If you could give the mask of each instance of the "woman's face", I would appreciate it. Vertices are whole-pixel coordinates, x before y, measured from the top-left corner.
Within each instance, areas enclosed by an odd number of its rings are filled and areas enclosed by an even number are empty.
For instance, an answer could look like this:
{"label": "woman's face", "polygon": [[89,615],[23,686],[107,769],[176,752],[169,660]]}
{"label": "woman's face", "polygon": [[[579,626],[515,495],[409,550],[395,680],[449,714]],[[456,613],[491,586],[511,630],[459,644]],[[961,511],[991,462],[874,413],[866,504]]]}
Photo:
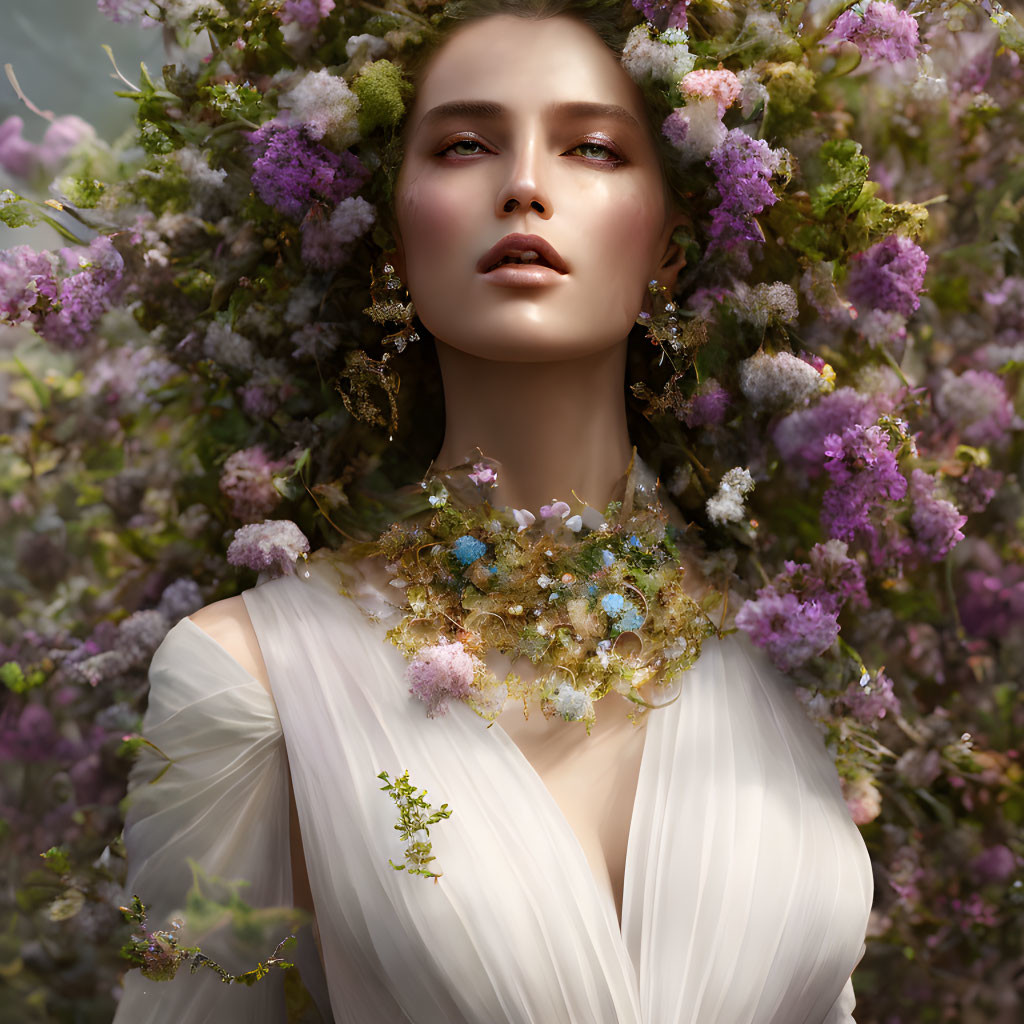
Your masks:
{"label": "woman's face", "polygon": [[[579,357],[623,342],[636,318],[651,278],[670,284],[682,263],[670,235],[680,218],[667,216],[664,183],[639,91],[601,39],[586,25],[564,15],[539,21],[497,14],[461,27],[448,39],[428,65],[408,120],[404,161],[397,182],[398,266],[423,324],[442,342],[473,355],[495,360],[530,361]],[[507,241],[504,252],[533,265],[491,268],[509,235],[537,237]]]}

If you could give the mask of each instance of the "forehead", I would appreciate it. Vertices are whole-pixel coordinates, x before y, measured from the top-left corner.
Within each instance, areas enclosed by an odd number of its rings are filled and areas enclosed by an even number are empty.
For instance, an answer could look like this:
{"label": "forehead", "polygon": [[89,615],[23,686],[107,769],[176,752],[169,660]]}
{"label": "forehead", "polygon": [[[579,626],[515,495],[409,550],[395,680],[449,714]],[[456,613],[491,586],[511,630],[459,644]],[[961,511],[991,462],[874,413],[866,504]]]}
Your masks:
{"label": "forehead", "polygon": [[414,131],[424,112],[439,104],[461,100],[496,100],[515,110],[518,100],[533,102],[541,94],[547,104],[585,100],[623,106],[642,123],[645,116],[641,94],[610,49],[590,27],[568,15],[536,20],[500,14],[470,22],[456,30],[430,60],[421,79],[409,125]]}

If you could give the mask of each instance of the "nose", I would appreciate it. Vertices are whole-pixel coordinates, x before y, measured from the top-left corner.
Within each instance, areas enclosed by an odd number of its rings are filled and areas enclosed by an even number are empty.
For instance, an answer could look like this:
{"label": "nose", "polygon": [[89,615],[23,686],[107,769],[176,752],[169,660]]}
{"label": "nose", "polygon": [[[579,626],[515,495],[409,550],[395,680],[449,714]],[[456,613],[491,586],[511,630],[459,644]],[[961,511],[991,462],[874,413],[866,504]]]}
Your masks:
{"label": "nose", "polygon": [[500,216],[521,211],[533,210],[544,219],[551,217],[552,205],[546,189],[541,183],[539,147],[536,139],[532,138],[525,141],[515,158],[507,178],[496,196],[496,213]]}

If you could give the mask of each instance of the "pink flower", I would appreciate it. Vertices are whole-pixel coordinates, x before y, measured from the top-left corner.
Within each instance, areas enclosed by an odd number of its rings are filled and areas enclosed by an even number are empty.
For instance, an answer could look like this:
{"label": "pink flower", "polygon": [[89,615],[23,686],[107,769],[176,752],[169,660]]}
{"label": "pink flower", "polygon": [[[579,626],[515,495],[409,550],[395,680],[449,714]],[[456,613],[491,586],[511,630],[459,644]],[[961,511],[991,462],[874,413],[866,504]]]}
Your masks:
{"label": "pink flower", "polygon": [[569,515],[570,511],[569,505],[563,501],[556,501],[549,505],[545,505],[540,508],[540,514],[542,519],[548,519],[557,516],[563,519]]}
{"label": "pink flower", "polygon": [[267,520],[260,524],[248,524],[237,530],[227,552],[228,564],[247,567],[257,571],[275,571],[282,573],[292,570],[297,559],[309,550],[309,541],[296,524],[288,520]]}
{"label": "pink flower", "polygon": [[64,116],[53,119],[46,130],[41,143],[32,143],[22,137],[23,121],[18,115],[12,115],[0,124],[0,167],[15,177],[28,178],[40,173],[53,174],[77,144],[92,137],[95,133],[91,125],[75,115]]}
{"label": "pink flower", "polygon": [[313,28],[335,8],[335,0],[284,0],[279,16],[283,24],[298,23],[304,28]]}
{"label": "pink flower", "polygon": [[719,119],[723,116],[726,109],[732,105],[740,95],[742,88],[740,80],[732,71],[721,69],[717,70],[694,70],[685,75],[679,83],[680,92],[685,96],[712,98],[717,101]]}
{"label": "pink flower", "polygon": [[233,514],[240,519],[248,521],[265,518],[280,501],[281,496],[274,486],[273,475],[288,464],[288,459],[271,460],[260,444],[232,453],[224,463],[219,482],[219,489],[231,500]]}
{"label": "pink flower", "polygon": [[426,647],[417,652],[407,669],[407,679],[410,684],[410,693],[427,704],[427,715],[432,718],[446,714],[450,698],[463,699],[469,695],[478,663],[478,658],[466,652],[460,640]]}
{"label": "pink flower", "polygon": [[841,778],[843,793],[848,809],[855,824],[860,825],[865,825],[877,818],[881,810],[881,796],[873,779],[867,775],[862,775],[854,779]]}
{"label": "pink flower", "polygon": [[863,9],[863,13],[852,10],[845,11],[835,22],[831,38],[848,40],[856,45],[865,59],[871,62],[895,63],[916,57],[927,49],[920,43],[917,22],[911,14],[900,10],[892,3],[871,0]]}
{"label": "pink flower", "polygon": [[478,462],[473,465],[473,470],[469,475],[469,479],[478,485],[493,484],[497,483],[497,474],[493,467],[485,462]]}

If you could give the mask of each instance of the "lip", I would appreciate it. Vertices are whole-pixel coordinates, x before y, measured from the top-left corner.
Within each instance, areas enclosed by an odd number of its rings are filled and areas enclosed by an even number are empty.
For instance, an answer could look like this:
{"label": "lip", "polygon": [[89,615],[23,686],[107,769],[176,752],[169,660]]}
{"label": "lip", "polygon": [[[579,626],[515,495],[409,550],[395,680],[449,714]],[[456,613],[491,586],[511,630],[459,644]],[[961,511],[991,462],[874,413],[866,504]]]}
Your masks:
{"label": "lip", "polygon": [[560,282],[563,275],[550,267],[533,265],[507,264],[488,272],[483,275],[487,282],[507,287],[532,288],[554,285]]}
{"label": "lip", "polygon": [[[502,274],[509,270],[547,271],[549,275],[561,276],[568,273],[568,266],[551,244],[539,236],[514,233],[504,237],[482,256],[477,266],[478,272],[485,275]],[[533,266],[516,264],[494,267],[503,257],[511,253],[529,250],[536,251],[546,262],[548,266]],[[535,275],[540,282],[545,279]]]}

